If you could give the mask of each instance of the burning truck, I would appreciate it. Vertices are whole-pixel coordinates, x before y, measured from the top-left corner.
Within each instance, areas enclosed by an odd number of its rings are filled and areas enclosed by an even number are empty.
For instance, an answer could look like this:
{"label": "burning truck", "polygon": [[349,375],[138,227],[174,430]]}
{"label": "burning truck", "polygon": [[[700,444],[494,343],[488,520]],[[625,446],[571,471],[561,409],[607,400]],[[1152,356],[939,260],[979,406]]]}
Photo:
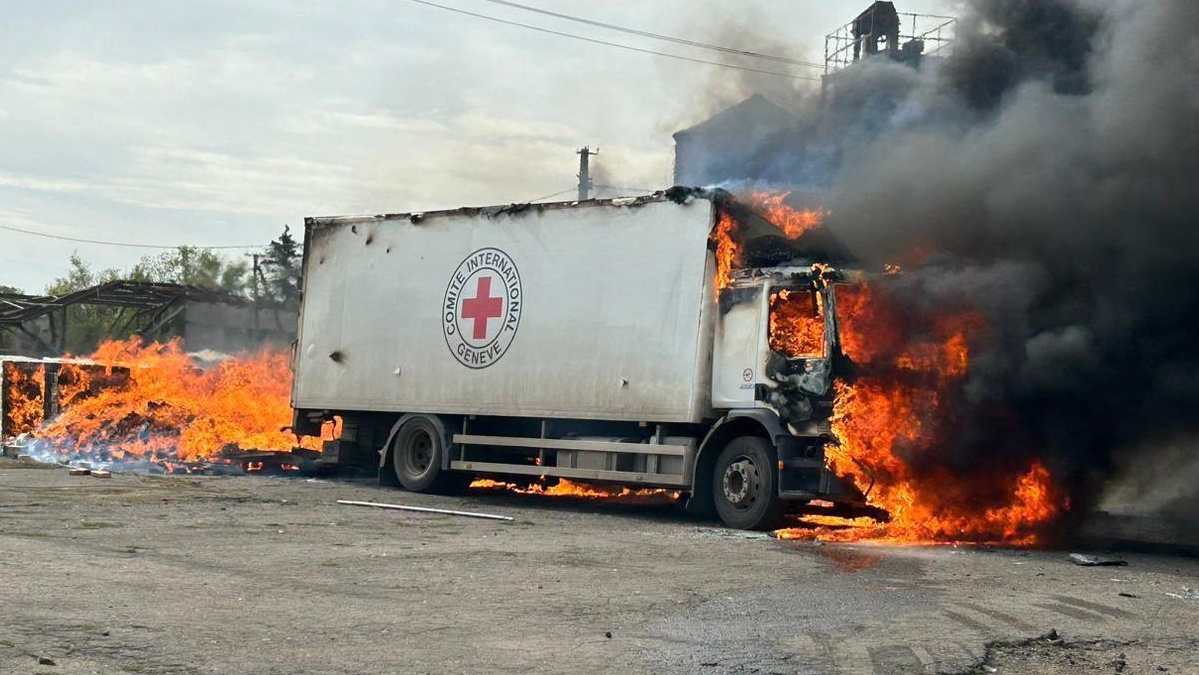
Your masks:
{"label": "burning truck", "polygon": [[292,395],[295,432],[315,436],[336,419],[340,438],[325,445],[324,460],[331,463],[377,462],[381,482],[423,492],[458,492],[478,477],[509,481],[556,480],[678,491],[692,512],[717,516],[732,528],[773,529],[792,504],[821,500],[852,509],[864,508],[875,481],[871,464],[838,452],[835,410],[839,379],[853,374],[838,309],[838,291],[861,285],[867,274],[835,265],[849,261],[820,226],[822,212],[791,210],[775,194],[748,205],[726,191],[675,188],[646,197],[360,217],[309,218],[306,222],[303,298]]}

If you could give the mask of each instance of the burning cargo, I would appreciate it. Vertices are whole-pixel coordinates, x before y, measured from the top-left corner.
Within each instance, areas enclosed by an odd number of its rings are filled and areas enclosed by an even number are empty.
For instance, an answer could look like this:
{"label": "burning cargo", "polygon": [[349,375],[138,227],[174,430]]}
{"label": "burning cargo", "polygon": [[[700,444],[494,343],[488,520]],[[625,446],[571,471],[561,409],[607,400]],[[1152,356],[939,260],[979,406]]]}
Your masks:
{"label": "burning cargo", "polygon": [[144,345],[136,338],[123,342],[105,342],[88,359],[1,359],[0,401],[5,439],[24,434],[18,452],[46,462],[66,462],[97,468],[148,473],[235,472],[267,469],[288,470],[309,463],[313,450],[297,447],[297,438],[280,427],[287,423],[287,355],[281,349],[264,348],[257,352],[207,362],[183,351],[180,341]]}

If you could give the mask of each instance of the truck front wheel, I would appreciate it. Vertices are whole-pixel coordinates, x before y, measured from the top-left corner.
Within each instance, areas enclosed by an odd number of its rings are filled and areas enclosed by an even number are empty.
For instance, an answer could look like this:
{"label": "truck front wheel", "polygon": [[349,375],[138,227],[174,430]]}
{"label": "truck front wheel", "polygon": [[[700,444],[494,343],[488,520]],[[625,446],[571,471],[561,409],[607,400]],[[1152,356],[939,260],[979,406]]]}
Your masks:
{"label": "truck front wheel", "polygon": [[712,478],[712,492],[717,512],[724,523],[733,528],[755,530],[770,530],[778,527],[785,512],[785,503],[777,497],[777,477],[773,448],[765,438],[751,436],[744,436],[732,440],[721,452],[716,461]]}
{"label": "truck front wheel", "polygon": [[409,491],[438,493],[442,494],[460,492],[470,483],[470,475],[452,473],[441,468],[446,449],[444,440],[436,424],[426,417],[414,417],[406,422],[395,435],[391,447],[393,469],[400,484]]}

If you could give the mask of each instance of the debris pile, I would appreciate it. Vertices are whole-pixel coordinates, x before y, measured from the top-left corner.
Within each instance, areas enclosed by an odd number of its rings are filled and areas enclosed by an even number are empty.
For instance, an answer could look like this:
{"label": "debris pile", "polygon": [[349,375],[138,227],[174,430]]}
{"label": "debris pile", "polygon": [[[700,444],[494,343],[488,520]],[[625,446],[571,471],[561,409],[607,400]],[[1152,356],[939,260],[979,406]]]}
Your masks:
{"label": "debris pile", "polygon": [[[144,345],[136,337],[126,342],[105,342],[88,360],[95,365],[84,368],[63,366],[56,375],[62,412],[47,422],[27,411],[40,404],[30,396],[11,395],[23,423],[38,422],[18,452],[40,461],[66,463],[77,468],[150,473],[232,473],[272,469],[278,471],[296,470],[318,457],[313,440],[302,442],[284,429],[290,419],[288,357],[281,349],[265,348],[254,354],[244,354],[204,368],[184,351],[181,342]],[[23,387],[29,380],[14,380],[14,386]]]}

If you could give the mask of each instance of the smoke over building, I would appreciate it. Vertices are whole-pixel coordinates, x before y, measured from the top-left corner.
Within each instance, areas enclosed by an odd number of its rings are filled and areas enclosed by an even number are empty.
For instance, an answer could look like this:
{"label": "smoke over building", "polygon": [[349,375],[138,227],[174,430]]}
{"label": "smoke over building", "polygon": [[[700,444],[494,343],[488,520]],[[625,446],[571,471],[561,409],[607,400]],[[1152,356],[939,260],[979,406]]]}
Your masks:
{"label": "smoke over building", "polygon": [[[894,294],[915,315],[939,308],[969,308],[987,319],[972,346],[971,372],[956,395],[953,434],[932,454],[965,472],[995,457],[1040,457],[1049,465],[1078,510],[1084,510],[1120,467],[1156,462],[1156,448],[1171,447],[1166,463],[1195,463],[1198,423],[1189,411],[1199,395],[1199,234],[1193,215],[1199,211],[1199,99],[1194,78],[1199,69],[1199,4],[1189,1],[971,0],[957,23],[954,48],[912,67],[902,59],[866,58],[836,72],[821,98],[792,110],[762,114],[764,100],[727,110],[749,124],[761,116],[763,129],[738,129],[718,118],[680,134],[677,176],[727,184],[767,183],[790,188],[830,209],[827,225],[862,261],[913,263]],[[713,133],[702,145],[696,141],[699,132]]]}

